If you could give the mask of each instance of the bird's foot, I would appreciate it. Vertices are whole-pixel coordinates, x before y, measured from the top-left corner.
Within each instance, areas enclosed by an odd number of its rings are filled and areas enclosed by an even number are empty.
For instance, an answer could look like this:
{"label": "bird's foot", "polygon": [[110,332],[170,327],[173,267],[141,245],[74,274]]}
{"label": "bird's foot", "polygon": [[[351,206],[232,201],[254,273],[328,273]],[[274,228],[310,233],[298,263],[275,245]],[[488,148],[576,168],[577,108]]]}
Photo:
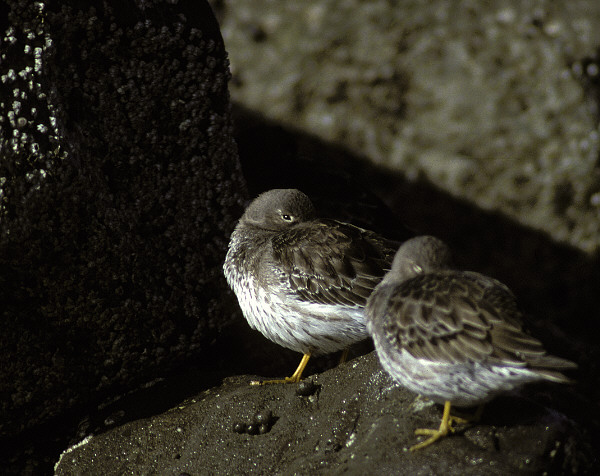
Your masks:
{"label": "bird's foot", "polygon": [[296,383],[300,381],[300,378],[293,375],[290,377],[286,377],[283,379],[258,380],[251,381],[250,384],[252,386],[257,386],[275,384],[279,384]]}
{"label": "bird's foot", "polygon": [[441,423],[439,429],[419,429],[415,430],[415,434],[421,436],[430,436],[424,441],[411,447],[410,446],[410,451],[414,451],[419,450],[428,446],[451,433],[455,432],[454,424],[466,424],[472,421],[472,418],[467,419],[449,415],[451,406],[450,402],[445,402],[444,411]]}
{"label": "bird's foot", "polygon": [[426,440],[418,444],[414,445],[410,447],[410,451],[414,451],[419,450],[428,446],[432,444],[438,440],[444,437],[449,433],[454,431],[454,428],[449,427],[445,429],[419,429],[415,430],[415,434],[421,436],[430,436]]}

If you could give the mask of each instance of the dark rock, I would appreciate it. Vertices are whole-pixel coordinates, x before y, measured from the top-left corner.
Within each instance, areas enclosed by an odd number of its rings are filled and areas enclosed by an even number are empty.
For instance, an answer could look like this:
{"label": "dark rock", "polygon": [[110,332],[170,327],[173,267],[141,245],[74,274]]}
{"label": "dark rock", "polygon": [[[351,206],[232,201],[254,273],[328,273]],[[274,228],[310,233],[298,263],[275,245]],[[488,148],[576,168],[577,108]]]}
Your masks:
{"label": "dark rock", "polygon": [[250,435],[256,435],[259,433],[260,425],[257,423],[251,423],[247,426],[246,431],[246,433]]}
{"label": "dark rock", "polygon": [[[0,260],[0,347],[4,361],[0,369],[0,436],[9,437],[71,410],[81,412],[81,406],[100,402],[159,377],[210,346],[218,332],[238,316],[235,301],[228,293],[221,267],[230,233],[241,211],[245,190],[233,137],[227,86],[229,75],[227,58],[217,22],[205,1],[96,1],[88,2],[4,2],[0,5],[1,61]],[[117,423],[121,418],[118,413],[107,421]]]}
{"label": "dark rock", "polygon": [[233,424],[233,431],[240,434],[243,433],[245,433],[247,430],[247,426],[245,423],[237,422]]}
{"label": "dark rock", "polygon": [[263,424],[269,425],[272,422],[273,416],[272,412],[269,410],[263,410],[257,413],[256,413],[253,419],[254,421],[255,422],[262,425]]}
{"label": "dark rock", "polygon": [[[438,427],[442,408],[394,386],[378,364],[376,354],[372,353],[312,377],[321,387],[320,392],[306,399],[296,397],[296,385],[249,386],[250,376],[234,377],[161,415],[129,423],[92,438],[85,443],[64,453],[55,474],[178,474],[184,471],[193,474],[246,474],[254,471],[273,474],[526,474],[580,474],[593,468],[594,451],[588,441],[585,429],[568,415],[550,406],[540,404],[535,392],[520,396],[500,398],[488,405],[480,423],[459,427],[457,433],[420,452],[410,453],[408,447],[418,441],[413,431],[419,427]],[[253,437],[230,431],[234,422],[247,420],[267,407],[280,417],[270,432]],[[570,388],[552,386],[553,392],[571,392]]]}
{"label": "dark rock", "polygon": [[264,434],[270,431],[270,425],[262,423],[262,424],[259,425],[258,433],[260,434]]}
{"label": "dark rock", "polygon": [[317,384],[316,386],[312,380],[304,380],[299,382],[296,390],[296,395],[307,397],[314,394],[318,389]]}

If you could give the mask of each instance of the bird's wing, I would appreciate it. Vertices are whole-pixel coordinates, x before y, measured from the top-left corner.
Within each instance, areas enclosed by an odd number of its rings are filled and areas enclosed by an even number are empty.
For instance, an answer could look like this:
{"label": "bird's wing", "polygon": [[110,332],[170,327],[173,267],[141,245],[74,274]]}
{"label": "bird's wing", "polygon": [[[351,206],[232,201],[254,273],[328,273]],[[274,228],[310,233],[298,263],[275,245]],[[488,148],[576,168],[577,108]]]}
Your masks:
{"label": "bird's wing", "polygon": [[521,316],[512,293],[501,283],[476,273],[452,272],[440,272],[420,275],[403,283],[390,295],[385,318],[385,331],[387,338],[393,340],[415,357],[447,363],[459,363],[469,361],[526,366],[529,360],[539,358],[546,354],[540,342],[522,331]]}
{"label": "bird's wing", "polygon": [[395,248],[391,242],[373,232],[348,224],[331,220],[323,220],[297,227],[284,234],[279,235],[273,239],[273,257],[275,266],[282,271],[281,278],[287,280],[293,293],[302,300],[312,303],[340,305],[352,307],[357,306],[364,306],[369,295],[390,268]]}

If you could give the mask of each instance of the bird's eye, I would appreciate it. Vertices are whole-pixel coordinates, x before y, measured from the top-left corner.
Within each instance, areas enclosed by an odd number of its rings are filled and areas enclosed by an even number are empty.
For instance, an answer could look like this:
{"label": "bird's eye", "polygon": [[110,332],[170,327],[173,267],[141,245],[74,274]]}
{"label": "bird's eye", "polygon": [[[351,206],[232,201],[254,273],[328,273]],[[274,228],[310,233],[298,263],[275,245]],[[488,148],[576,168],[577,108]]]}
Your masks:
{"label": "bird's eye", "polygon": [[286,214],[282,214],[282,218],[283,220],[288,222],[292,222],[294,219],[291,215]]}

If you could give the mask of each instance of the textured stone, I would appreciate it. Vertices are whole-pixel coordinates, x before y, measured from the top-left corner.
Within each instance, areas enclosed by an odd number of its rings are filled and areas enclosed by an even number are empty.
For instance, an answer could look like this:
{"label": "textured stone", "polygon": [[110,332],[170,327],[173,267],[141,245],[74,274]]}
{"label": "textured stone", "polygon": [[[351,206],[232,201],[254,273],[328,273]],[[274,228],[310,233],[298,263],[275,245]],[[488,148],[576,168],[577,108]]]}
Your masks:
{"label": "textured stone", "polygon": [[[312,378],[317,390],[308,396],[298,395],[295,384],[249,387],[252,376],[240,376],[226,379],[222,385],[208,390],[153,418],[139,420],[90,438],[64,452],[56,468],[56,475],[85,474],[251,474],[418,474],[543,474],[581,474],[590,469],[594,459],[592,447],[586,442],[585,430],[549,402],[543,390],[529,394],[529,399],[513,397],[498,400],[488,406],[481,423],[461,430],[427,450],[410,454],[406,448],[415,442],[414,429],[424,425],[437,425],[442,409],[406,391],[395,387],[380,368],[375,353],[370,353]],[[254,422],[257,414],[271,414],[270,425],[263,433],[238,430]]]}
{"label": "textured stone", "polygon": [[599,30],[600,4],[592,0],[529,3],[512,0],[501,4],[472,1],[401,2],[319,1],[284,1],[250,0],[214,2],[219,9],[223,35],[231,58],[233,78],[231,90],[233,100],[266,116],[346,147],[391,170],[400,171],[411,180],[422,177],[451,194],[470,201],[487,210],[495,210],[589,253],[600,248],[600,177],[598,125]]}
{"label": "textured stone", "polygon": [[231,229],[241,210],[245,190],[233,138],[227,85],[229,78],[228,62],[218,25],[207,3],[194,1],[114,2],[8,2],[0,6],[2,42],[0,117],[2,156],[0,166],[0,303],[2,364],[0,371],[0,436],[11,436],[79,406],[93,404],[158,377],[208,347],[220,329],[231,323],[236,311],[234,299],[223,299],[227,289],[221,267]]}

